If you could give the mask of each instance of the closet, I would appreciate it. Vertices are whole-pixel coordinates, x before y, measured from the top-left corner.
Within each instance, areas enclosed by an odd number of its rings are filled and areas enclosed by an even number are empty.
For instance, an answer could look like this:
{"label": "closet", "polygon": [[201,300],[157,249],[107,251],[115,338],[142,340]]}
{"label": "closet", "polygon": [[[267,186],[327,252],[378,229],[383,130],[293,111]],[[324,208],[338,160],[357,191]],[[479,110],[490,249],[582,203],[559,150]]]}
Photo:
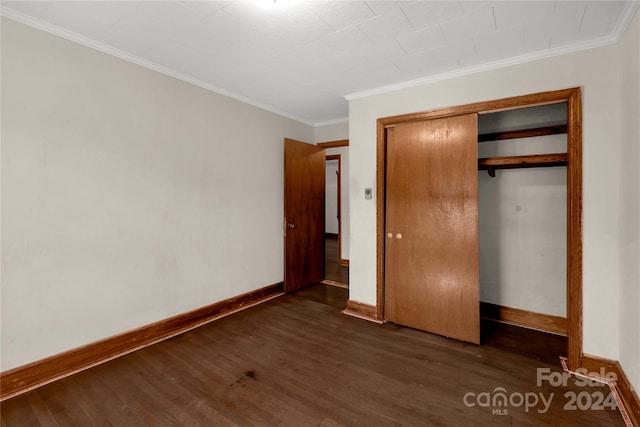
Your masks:
{"label": "closet", "polygon": [[[481,316],[510,322],[522,326],[546,330],[548,323],[554,333],[566,335],[566,166],[567,162],[566,103],[555,104],[479,115],[478,127],[479,243]],[[519,318],[509,314],[513,311],[524,314]]]}
{"label": "closet", "polygon": [[581,178],[580,89],[557,91],[386,118],[378,120],[378,190],[383,196],[378,199],[378,318],[476,344],[480,343],[480,304],[513,309],[568,319],[568,354],[575,359],[581,346],[579,318],[581,306],[581,221]]}

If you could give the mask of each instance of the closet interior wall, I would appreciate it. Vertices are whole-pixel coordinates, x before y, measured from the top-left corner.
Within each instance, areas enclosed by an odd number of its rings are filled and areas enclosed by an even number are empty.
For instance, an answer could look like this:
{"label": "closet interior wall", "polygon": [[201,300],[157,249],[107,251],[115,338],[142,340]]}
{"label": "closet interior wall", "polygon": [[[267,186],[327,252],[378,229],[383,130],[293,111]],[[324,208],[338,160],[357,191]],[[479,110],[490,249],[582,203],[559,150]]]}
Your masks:
{"label": "closet interior wall", "polygon": [[[544,314],[566,317],[567,276],[566,271],[566,244],[567,175],[566,166],[496,169],[493,177],[485,170],[478,170],[479,204],[479,232],[480,298],[482,302]],[[566,103],[478,115],[479,134],[483,135],[508,131],[562,125],[567,124],[567,112]],[[567,153],[567,133],[512,139],[479,141],[478,158],[488,158],[556,153]]]}

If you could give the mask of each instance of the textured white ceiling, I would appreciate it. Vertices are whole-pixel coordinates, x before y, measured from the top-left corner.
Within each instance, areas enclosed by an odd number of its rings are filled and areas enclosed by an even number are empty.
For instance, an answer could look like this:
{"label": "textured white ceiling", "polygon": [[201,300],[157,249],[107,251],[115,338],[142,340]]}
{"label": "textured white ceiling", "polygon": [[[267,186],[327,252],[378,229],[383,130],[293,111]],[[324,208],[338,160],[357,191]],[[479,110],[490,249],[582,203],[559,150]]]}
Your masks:
{"label": "textured white ceiling", "polygon": [[3,1],[1,14],[213,90],[307,123],[315,125],[346,119],[349,112],[345,95],[357,96],[408,85],[617,42],[638,7],[638,0],[630,1],[333,1],[256,0],[252,1]]}

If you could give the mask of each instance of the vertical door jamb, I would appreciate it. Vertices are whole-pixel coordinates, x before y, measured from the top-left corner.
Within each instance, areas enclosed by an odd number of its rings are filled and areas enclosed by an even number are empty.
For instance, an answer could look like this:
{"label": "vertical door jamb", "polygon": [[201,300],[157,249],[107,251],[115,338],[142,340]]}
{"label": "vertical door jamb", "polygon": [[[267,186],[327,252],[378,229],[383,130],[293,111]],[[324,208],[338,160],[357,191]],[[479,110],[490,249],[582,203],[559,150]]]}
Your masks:
{"label": "vertical door jamb", "polygon": [[[340,180],[339,181],[339,213],[340,217],[339,222],[339,261],[340,265],[345,266],[349,266],[349,260],[342,258],[342,202],[341,190],[342,188],[341,184],[342,182],[342,170],[341,159],[339,165]],[[349,142],[348,138],[343,140],[337,140],[324,142],[320,142],[315,145],[325,148],[325,150],[330,148],[349,147]]]}
{"label": "vertical door jamb", "polygon": [[[336,154],[334,155],[326,155],[325,161],[336,160],[338,161],[338,170],[337,191],[338,229],[338,262],[342,261],[342,220],[341,181],[342,174],[341,161],[341,154]],[[325,187],[325,199],[326,197],[326,185]]]}

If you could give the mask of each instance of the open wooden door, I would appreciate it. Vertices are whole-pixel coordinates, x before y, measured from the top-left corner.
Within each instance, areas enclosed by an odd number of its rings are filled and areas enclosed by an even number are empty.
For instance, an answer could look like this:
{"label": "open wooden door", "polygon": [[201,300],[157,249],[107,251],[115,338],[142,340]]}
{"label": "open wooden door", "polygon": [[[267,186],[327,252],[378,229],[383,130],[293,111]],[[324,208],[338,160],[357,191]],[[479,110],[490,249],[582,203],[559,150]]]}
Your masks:
{"label": "open wooden door", "polygon": [[478,344],[480,339],[478,235],[477,114],[466,115],[398,124],[387,129],[387,159],[385,236],[385,319],[403,325]]}
{"label": "open wooden door", "polygon": [[284,188],[285,240],[284,245],[285,249],[284,284],[285,292],[290,292],[320,281],[324,280],[324,250],[325,156],[323,148],[313,145],[285,138],[284,143],[285,159]]}

